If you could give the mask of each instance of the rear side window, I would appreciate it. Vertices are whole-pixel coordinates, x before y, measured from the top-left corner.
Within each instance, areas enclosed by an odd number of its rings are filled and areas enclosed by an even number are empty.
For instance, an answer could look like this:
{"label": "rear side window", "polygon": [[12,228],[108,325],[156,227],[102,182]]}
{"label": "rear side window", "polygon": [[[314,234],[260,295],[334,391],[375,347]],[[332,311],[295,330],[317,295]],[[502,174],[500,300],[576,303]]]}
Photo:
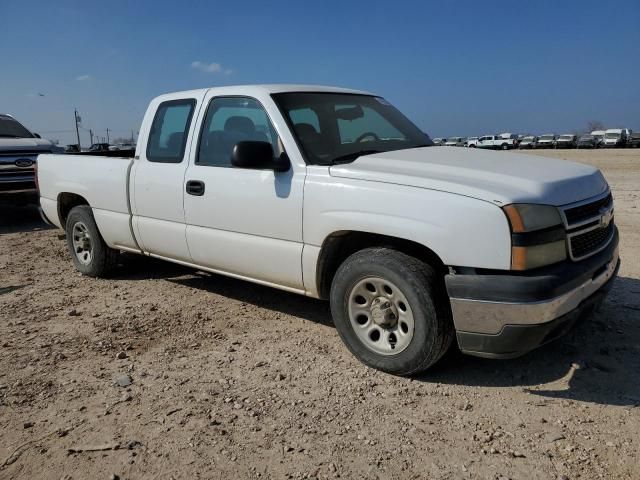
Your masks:
{"label": "rear side window", "polygon": [[183,160],[186,142],[193,113],[196,102],[194,99],[177,100],[164,102],[159,105],[154,118],[149,136],[147,147],[147,159],[152,162],[169,163],[179,163]]}

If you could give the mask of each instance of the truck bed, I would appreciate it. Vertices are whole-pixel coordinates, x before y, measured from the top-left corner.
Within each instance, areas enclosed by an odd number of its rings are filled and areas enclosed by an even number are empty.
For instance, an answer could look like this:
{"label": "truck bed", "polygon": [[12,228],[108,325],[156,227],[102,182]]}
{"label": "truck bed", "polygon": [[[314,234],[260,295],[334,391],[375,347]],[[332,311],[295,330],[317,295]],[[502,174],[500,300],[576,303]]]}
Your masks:
{"label": "truck bed", "polygon": [[131,213],[128,188],[130,168],[133,162],[132,158],[116,156],[76,154],[45,154],[38,157],[38,182],[40,187],[41,205],[44,213],[50,221],[63,229],[59,214],[59,207],[67,195],[71,194],[83,197],[92,208],[95,219],[107,244],[112,247],[138,250],[132,233],[130,221]]}

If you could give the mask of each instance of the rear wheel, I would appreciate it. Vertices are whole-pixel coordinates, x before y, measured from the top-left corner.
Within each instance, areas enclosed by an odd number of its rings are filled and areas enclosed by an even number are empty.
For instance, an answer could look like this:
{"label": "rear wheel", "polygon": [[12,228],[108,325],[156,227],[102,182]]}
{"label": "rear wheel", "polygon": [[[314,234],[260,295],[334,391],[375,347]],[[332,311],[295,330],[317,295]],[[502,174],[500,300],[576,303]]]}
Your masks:
{"label": "rear wheel", "polygon": [[107,246],[97,227],[90,207],[86,205],[73,207],[67,218],[65,228],[68,246],[74,265],[78,271],[85,275],[95,277],[102,277],[107,275],[114,269],[117,264],[119,252]]}
{"label": "rear wheel", "polygon": [[337,330],[350,351],[364,363],[374,368],[397,375],[409,375],[425,370],[438,361],[451,345],[454,332],[450,311],[442,280],[431,266],[413,257],[388,248],[369,248],[351,255],[339,268],[332,283],[330,298],[332,313]]}
{"label": "rear wheel", "polygon": [[508,150],[509,146],[508,148],[508,144],[504,143],[501,145],[501,149],[504,150]]}

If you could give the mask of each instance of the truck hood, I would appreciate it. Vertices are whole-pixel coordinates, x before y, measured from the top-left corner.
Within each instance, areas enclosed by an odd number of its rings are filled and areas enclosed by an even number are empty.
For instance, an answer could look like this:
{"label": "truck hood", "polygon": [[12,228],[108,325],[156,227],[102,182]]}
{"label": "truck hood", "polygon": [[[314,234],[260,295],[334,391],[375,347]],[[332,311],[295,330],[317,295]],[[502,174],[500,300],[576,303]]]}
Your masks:
{"label": "truck hood", "polygon": [[513,203],[534,203],[560,206],[595,196],[607,190],[608,185],[600,171],[593,167],[573,162],[517,153],[486,151],[456,147],[428,147],[387,152],[363,156],[352,163],[330,167],[330,174],[335,177],[397,184],[442,191],[472,197],[502,205]]}
{"label": "truck hood", "polygon": [[0,138],[0,152],[7,151],[41,151],[43,152],[52,150],[53,144],[48,140],[36,138]]}

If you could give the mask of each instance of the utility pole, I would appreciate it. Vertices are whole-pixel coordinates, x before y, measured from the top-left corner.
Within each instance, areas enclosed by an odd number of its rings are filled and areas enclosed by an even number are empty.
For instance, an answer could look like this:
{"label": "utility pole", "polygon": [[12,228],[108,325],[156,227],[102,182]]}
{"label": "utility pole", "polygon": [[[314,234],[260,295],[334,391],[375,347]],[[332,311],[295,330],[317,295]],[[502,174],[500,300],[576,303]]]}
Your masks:
{"label": "utility pole", "polygon": [[89,129],[90,139],[92,146],[94,142],[93,141],[93,134],[92,129]]}
{"label": "utility pole", "polygon": [[80,152],[81,148],[81,145],[79,133],[79,128],[78,126],[80,118],[79,117],[77,111],[77,109],[74,109],[74,116],[76,129],[78,145],[78,149]]}
{"label": "utility pole", "polygon": [[131,142],[133,145],[134,141],[134,132],[135,131],[131,130]]}
{"label": "utility pole", "polygon": [[109,130],[107,127],[106,131],[107,135],[107,142],[105,143],[110,143],[109,136]]}

